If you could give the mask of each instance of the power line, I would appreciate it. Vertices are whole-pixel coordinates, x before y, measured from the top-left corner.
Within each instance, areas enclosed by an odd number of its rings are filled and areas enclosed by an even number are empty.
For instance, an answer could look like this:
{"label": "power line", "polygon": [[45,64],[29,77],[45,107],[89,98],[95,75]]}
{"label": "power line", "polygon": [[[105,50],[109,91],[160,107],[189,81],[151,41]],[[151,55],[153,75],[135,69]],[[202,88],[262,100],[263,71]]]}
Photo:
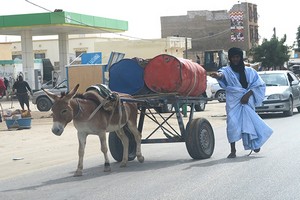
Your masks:
{"label": "power line", "polygon": [[[132,38],[130,39],[134,39],[147,40],[142,38],[131,36],[130,36],[122,34],[110,32],[107,30],[101,28],[97,28],[95,27],[82,22],[71,18],[67,16],[65,16],[61,14],[59,13],[61,12],[54,12],[56,14],[61,17],[66,19],[88,27],[91,28],[98,30],[100,30],[105,33],[108,33],[116,35],[123,37]],[[25,0],[26,2],[31,4],[35,6],[40,8],[49,12],[53,12],[53,11],[42,6],[32,2],[28,0]]]}
{"label": "power line", "polygon": [[[71,18],[67,16],[60,14],[60,12],[54,12],[56,14],[61,17],[66,19],[70,21],[72,21],[85,26],[98,30],[100,30],[105,33],[108,33],[116,35],[123,37],[125,37],[133,39],[137,39],[147,41],[149,41],[149,39],[147,39],[131,36],[123,34],[116,33],[110,32],[106,30],[101,28],[97,28],[95,27],[82,22]],[[206,36],[199,38],[192,39],[192,41],[199,41],[204,39],[216,37],[226,33],[232,29],[229,29],[231,28],[227,29],[218,33],[212,35]],[[26,2],[49,12],[53,12],[53,11],[42,6],[32,2],[28,0],[25,0]]]}
{"label": "power line", "polygon": [[209,38],[212,38],[217,37],[226,33],[230,31],[232,29],[228,28],[230,29],[227,29],[218,33],[212,35],[206,36],[199,38],[192,39],[193,41],[197,41]]}

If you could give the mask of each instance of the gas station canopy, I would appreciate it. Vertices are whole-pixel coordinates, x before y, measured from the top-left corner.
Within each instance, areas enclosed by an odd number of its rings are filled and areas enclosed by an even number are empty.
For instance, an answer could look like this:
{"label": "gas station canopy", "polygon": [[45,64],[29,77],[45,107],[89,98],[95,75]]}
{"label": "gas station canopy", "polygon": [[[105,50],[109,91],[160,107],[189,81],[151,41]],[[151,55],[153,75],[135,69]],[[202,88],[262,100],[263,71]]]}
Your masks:
{"label": "gas station canopy", "polygon": [[61,74],[63,78],[66,78],[65,66],[69,64],[68,51],[68,35],[73,34],[90,34],[123,32],[128,30],[128,22],[126,21],[93,16],[75,13],[67,12],[60,10],[59,11],[44,13],[37,13],[13,15],[0,16],[0,35],[10,35],[21,36],[22,58],[22,63],[25,74],[25,80],[27,80],[31,86],[34,84],[34,63],[33,58],[34,58],[32,41],[32,37],[35,36],[58,35],[59,55],[59,62]]}
{"label": "gas station canopy", "polygon": [[61,33],[70,34],[85,34],[102,33],[106,33],[123,32],[128,30],[128,22],[126,21],[106,18],[81,14],[62,11],[62,12],[37,13],[27,14],[12,15],[0,16],[0,35],[21,35],[22,32],[27,30],[31,32],[32,36],[53,35],[57,35]]}

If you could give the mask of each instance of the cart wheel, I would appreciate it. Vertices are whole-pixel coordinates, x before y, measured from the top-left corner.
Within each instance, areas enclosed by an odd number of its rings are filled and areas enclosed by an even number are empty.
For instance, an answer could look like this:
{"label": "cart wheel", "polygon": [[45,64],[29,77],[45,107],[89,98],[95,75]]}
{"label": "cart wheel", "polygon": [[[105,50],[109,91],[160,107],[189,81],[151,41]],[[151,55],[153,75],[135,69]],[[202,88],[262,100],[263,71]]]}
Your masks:
{"label": "cart wheel", "polygon": [[215,141],[214,134],[213,130],[209,121],[203,118],[199,118],[197,119],[193,119],[187,128],[186,135],[186,139],[185,141],[188,152],[190,156],[194,159],[203,159],[210,158],[213,153],[214,149]]}
{"label": "cart wheel", "polygon": [[[109,135],[109,148],[112,156],[117,162],[121,162],[123,157],[123,146],[121,141],[117,135],[116,132],[110,132]],[[127,126],[123,128],[125,133],[129,140],[128,159],[128,161],[131,161],[135,159],[136,155],[136,144],[135,139],[133,135],[127,127]]]}

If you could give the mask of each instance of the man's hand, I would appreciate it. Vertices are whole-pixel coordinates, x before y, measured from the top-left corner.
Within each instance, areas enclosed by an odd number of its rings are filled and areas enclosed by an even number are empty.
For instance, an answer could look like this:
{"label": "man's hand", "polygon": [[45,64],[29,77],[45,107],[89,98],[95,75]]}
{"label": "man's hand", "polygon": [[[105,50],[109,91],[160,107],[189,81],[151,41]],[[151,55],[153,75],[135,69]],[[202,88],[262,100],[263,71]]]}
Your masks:
{"label": "man's hand", "polygon": [[209,75],[212,77],[217,79],[221,79],[222,77],[222,73],[217,72],[213,72]]}
{"label": "man's hand", "polygon": [[253,94],[252,90],[250,90],[242,97],[240,102],[243,104],[247,104],[251,95]]}

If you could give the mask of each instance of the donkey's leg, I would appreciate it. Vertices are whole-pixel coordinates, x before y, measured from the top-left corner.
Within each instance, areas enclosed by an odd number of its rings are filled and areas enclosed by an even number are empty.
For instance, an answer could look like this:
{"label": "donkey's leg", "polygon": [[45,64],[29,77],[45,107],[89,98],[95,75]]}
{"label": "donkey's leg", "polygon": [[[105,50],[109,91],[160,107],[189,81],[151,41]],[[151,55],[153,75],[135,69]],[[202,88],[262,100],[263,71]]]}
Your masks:
{"label": "donkey's leg", "polygon": [[86,142],[87,134],[81,132],[77,132],[77,134],[79,142],[79,146],[78,153],[79,157],[77,169],[75,173],[74,172],[74,176],[82,176],[83,164],[83,160],[85,148]]}
{"label": "donkey's leg", "polygon": [[101,151],[103,152],[105,160],[104,167],[104,172],[108,172],[111,171],[110,162],[109,163],[108,153],[107,155],[108,149],[106,139],[106,133],[104,132],[105,133],[100,133],[99,135],[101,146]]}
{"label": "donkey's leg", "polygon": [[128,152],[129,144],[129,140],[125,133],[123,129],[121,128],[120,130],[116,131],[116,132],[122,143],[123,147],[123,157],[122,161],[120,165],[120,167],[126,167],[128,160]]}
{"label": "donkey's leg", "polygon": [[128,123],[128,127],[133,135],[134,135],[135,141],[137,146],[136,147],[136,155],[139,162],[142,163],[144,162],[144,157],[142,156],[141,147],[141,134],[138,130],[137,127],[129,122]]}

